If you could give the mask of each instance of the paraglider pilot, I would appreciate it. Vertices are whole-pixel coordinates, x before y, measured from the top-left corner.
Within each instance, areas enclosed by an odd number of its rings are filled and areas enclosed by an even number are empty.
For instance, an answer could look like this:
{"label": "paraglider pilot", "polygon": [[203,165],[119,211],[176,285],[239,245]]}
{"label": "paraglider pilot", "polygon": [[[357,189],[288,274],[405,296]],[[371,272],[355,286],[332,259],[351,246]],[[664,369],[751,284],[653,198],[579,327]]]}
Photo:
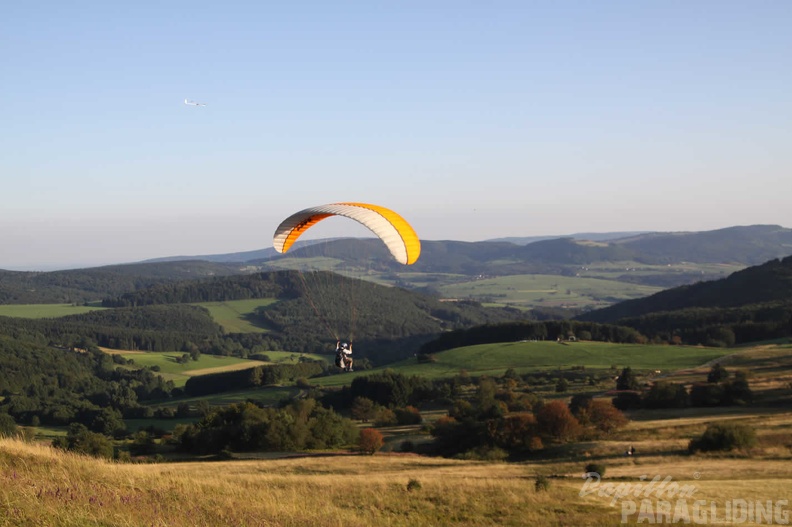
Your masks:
{"label": "paraglider pilot", "polygon": [[353,366],[352,351],[351,344],[347,344],[346,342],[337,341],[335,364],[346,371],[353,371],[352,364]]}

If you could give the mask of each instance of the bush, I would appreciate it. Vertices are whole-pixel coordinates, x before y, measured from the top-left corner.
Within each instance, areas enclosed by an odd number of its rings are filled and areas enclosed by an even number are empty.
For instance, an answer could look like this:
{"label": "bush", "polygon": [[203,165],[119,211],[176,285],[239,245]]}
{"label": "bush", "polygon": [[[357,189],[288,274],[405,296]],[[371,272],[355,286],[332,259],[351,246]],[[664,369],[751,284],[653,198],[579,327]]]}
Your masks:
{"label": "bush", "polygon": [[411,406],[407,406],[407,407],[394,410],[394,412],[398,425],[411,425],[420,424],[422,421],[422,417],[418,409]]}
{"label": "bush", "polygon": [[576,437],[580,431],[580,426],[578,421],[571,413],[567,405],[560,401],[553,401],[544,405],[536,414],[536,418],[539,432],[549,438],[562,442],[570,441]]}
{"label": "bush", "polygon": [[407,491],[421,490],[422,486],[419,480],[415,479],[410,479],[406,487]]}
{"label": "bush", "polygon": [[537,476],[535,483],[535,491],[538,492],[544,491],[548,491],[550,487],[550,480],[545,476]]}
{"label": "bush", "polygon": [[373,428],[366,428],[360,431],[359,446],[359,450],[364,453],[371,455],[375,454],[383,445],[384,443],[383,435],[377,430]]}
{"label": "bush", "polygon": [[597,400],[593,400],[588,409],[588,419],[597,429],[605,433],[608,433],[626,425],[628,420],[620,410],[616,408],[609,401]]}
{"label": "bush", "polygon": [[701,437],[690,441],[689,446],[689,452],[694,453],[700,451],[704,452],[713,451],[724,451],[739,450],[751,448],[756,445],[757,441],[756,435],[754,429],[746,425],[730,423],[709,425]]}
{"label": "bush", "polygon": [[0,437],[12,437],[16,434],[17,430],[17,426],[15,421],[11,415],[5,414],[0,414]]}
{"label": "bush", "polygon": [[590,463],[585,466],[585,473],[595,473],[599,474],[600,478],[604,478],[606,468],[604,465],[597,463]]}

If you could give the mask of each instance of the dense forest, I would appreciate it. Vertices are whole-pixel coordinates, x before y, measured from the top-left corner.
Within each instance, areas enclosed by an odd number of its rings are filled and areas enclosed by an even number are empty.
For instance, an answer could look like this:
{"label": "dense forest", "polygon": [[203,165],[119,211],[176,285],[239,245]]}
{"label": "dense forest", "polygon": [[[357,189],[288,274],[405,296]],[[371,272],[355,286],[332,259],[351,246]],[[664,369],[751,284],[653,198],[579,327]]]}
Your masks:
{"label": "dense forest", "polygon": [[173,384],[148,370],[133,370],[118,368],[112,357],[91,346],[75,351],[51,346],[45,336],[34,331],[17,328],[13,337],[0,331],[0,393],[2,397],[0,412],[9,413],[17,423],[34,424],[65,425],[71,423],[81,423],[96,432],[112,434],[125,428],[122,418],[140,417],[151,414],[151,410],[140,403],[147,400],[168,398],[174,390]]}

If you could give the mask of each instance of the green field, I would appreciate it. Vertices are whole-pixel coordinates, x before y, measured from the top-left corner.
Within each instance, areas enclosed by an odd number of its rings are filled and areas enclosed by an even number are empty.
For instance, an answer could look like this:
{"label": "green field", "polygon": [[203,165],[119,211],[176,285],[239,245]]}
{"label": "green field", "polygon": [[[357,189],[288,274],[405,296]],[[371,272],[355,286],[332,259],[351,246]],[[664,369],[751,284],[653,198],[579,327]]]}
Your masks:
{"label": "green field", "polygon": [[11,305],[0,305],[0,316],[23,318],[55,318],[70,315],[80,314],[105,308],[90,306],[67,304],[15,304]]}
{"label": "green field", "polygon": [[444,298],[455,299],[471,299],[493,303],[513,305],[520,307],[603,307],[624,300],[644,297],[660,291],[659,287],[646,286],[596,278],[568,277],[553,275],[512,275],[439,286],[438,289]]}
{"label": "green field", "polygon": [[233,333],[266,333],[268,330],[253,323],[252,318],[255,312],[256,308],[270,305],[278,301],[270,297],[265,299],[252,299],[218,302],[205,302],[191,304],[206,308],[214,320],[223,327],[226,332]]}
{"label": "green field", "polygon": [[591,265],[581,266],[578,270],[579,276],[617,280],[624,275],[635,275],[639,276],[654,275],[694,274],[709,275],[719,275],[725,277],[734,272],[744,269],[745,265],[731,264],[699,263],[684,262],[665,265],[649,265],[631,261],[622,262],[601,262]]}
{"label": "green field", "polygon": [[501,376],[509,367],[520,373],[567,369],[583,366],[587,369],[600,370],[616,365],[619,369],[629,367],[640,370],[659,370],[664,371],[695,367],[733,352],[726,349],[685,346],[616,344],[595,342],[578,342],[560,343],[553,341],[500,343],[469,346],[441,352],[434,355],[436,363],[419,363],[414,359],[403,360],[375,370],[311,379],[312,383],[321,386],[336,386],[350,383],[355,376],[370,374],[374,371],[390,369],[406,375],[417,375],[431,379],[453,377],[463,370],[474,376],[483,375]]}
{"label": "green field", "polygon": [[158,374],[167,380],[171,380],[179,387],[184,385],[189,377],[215,372],[246,368],[266,364],[264,362],[232,357],[209,355],[201,355],[198,361],[190,360],[183,364],[179,364],[176,359],[182,356],[184,352],[129,352],[120,351],[112,353],[134,360],[133,368],[158,366],[160,370]]}

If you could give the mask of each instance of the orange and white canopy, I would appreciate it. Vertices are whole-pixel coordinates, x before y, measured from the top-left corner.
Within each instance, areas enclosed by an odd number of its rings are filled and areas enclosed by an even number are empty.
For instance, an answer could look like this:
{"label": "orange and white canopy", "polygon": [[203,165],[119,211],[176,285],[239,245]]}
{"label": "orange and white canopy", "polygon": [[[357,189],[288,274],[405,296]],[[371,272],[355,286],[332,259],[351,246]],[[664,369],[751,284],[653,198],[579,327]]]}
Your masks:
{"label": "orange and white canopy", "polygon": [[421,248],[420,241],[412,227],[396,212],[381,206],[362,203],[347,202],[322,205],[305,209],[288,217],[279,225],[274,234],[273,245],[278,252],[285,253],[304,232],[323,219],[333,216],[347,217],[360,223],[368,228],[382,240],[396,260],[401,263],[407,265],[413,264],[419,257]]}

